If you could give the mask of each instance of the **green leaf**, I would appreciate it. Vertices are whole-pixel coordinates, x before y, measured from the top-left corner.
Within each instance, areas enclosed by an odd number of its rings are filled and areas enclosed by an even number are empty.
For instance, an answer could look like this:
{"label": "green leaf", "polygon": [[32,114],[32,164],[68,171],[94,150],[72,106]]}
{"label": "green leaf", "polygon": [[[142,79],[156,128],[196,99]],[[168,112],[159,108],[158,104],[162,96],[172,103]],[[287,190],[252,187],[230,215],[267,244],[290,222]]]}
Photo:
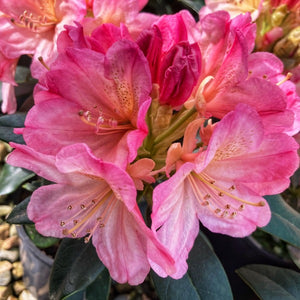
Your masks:
{"label": "green leaf", "polygon": [[272,212],[271,220],[268,225],[262,228],[262,230],[271,234],[295,246],[300,247],[300,214],[293,209],[278,195],[272,196],[265,196],[265,198],[268,202]]}
{"label": "green leaf", "polygon": [[25,230],[27,234],[34,244],[38,247],[42,249],[50,247],[58,243],[59,239],[52,237],[46,237],[37,232],[37,231],[34,224],[26,224],[28,225],[24,225]]}
{"label": "green leaf", "polygon": [[15,80],[18,84],[29,81],[31,77],[31,73],[29,68],[24,66],[17,66],[15,76]]}
{"label": "green leaf", "polygon": [[233,299],[231,289],[225,272],[221,264],[208,241],[204,235],[201,232],[195,241],[194,246],[189,255],[188,263],[189,267],[187,272],[184,277],[178,280],[175,280],[169,277],[165,278],[161,278],[152,272],[152,278],[158,294],[161,300],[177,300],[185,299],[198,300],[202,299],[219,300]]}
{"label": "green leaf", "polygon": [[261,299],[266,300],[295,300],[299,299],[300,291],[300,275],[299,273],[289,269],[282,268],[266,265],[257,265],[248,265],[237,270],[236,271],[239,276],[246,282]]}
{"label": "green leaf", "polygon": [[0,195],[5,195],[15,191],[22,183],[35,176],[35,174],[34,173],[24,169],[17,167],[12,166],[8,164],[5,164],[2,169],[1,171],[0,178]]}
{"label": "green leaf", "polygon": [[103,271],[104,267],[98,256],[94,247],[91,242],[85,244],[82,239],[64,239],[61,244],[56,255],[50,278],[50,299],[56,300],[57,299],[66,299],[66,297],[76,293],[77,292],[84,289],[95,280],[98,275]]}
{"label": "green leaf", "polygon": [[96,300],[94,299],[101,300],[108,300],[110,292],[111,280],[108,270],[105,267],[103,270],[93,283],[88,286],[86,290],[85,299],[88,300]]}
{"label": "green leaf", "polygon": [[6,223],[7,222],[11,224],[32,224],[34,223],[30,220],[29,219],[27,213],[27,207],[30,200],[30,197],[27,197],[27,198],[17,205],[16,205],[12,211],[6,219]]}
{"label": "green leaf", "polygon": [[201,7],[204,6],[204,0],[179,0],[179,2],[181,2],[187,6],[188,7],[195,11],[197,13],[198,13]]}
{"label": "green leaf", "polygon": [[20,128],[24,127],[25,117],[26,119],[26,114],[24,113],[15,113],[17,114],[5,115],[0,117],[0,139],[6,142],[13,142],[21,144],[25,144],[24,140],[22,136],[23,135],[18,135],[13,132],[14,128]]}

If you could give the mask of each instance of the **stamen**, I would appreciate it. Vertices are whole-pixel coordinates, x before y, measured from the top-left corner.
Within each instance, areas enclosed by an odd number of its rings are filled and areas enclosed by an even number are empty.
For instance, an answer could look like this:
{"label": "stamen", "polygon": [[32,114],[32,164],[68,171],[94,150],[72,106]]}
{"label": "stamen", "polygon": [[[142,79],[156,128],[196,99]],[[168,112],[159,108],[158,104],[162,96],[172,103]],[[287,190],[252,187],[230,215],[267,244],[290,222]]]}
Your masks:
{"label": "stamen", "polygon": [[277,84],[278,86],[289,80],[292,76],[293,74],[290,72],[288,72],[285,78],[278,82]]}
{"label": "stamen", "polygon": [[[68,231],[69,234],[73,232],[82,225],[94,215],[103,204],[112,194],[112,190],[108,190],[106,193],[99,201],[85,216],[82,220],[80,220],[70,229]],[[81,210],[83,206],[85,207],[84,205],[80,205]],[[109,206],[109,203],[108,204]]]}
{"label": "stamen", "polygon": [[238,212],[232,212],[230,216],[230,218],[232,218],[236,217],[237,213]]}
{"label": "stamen", "polygon": [[48,70],[50,70],[49,66],[44,62],[46,61],[44,61],[42,56],[39,56],[38,59],[41,64]]}
{"label": "stamen", "polygon": [[211,187],[217,191],[222,193],[230,197],[231,198],[243,203],[254,206],[264,206],[265,204],[265,203],[261,201],[257,203],[255,203],[245,200],[234,195],[230,193],[215,185],[213,181],[208,181],[199,175],[200,174],[194,173],[200,181],[201,181]]}

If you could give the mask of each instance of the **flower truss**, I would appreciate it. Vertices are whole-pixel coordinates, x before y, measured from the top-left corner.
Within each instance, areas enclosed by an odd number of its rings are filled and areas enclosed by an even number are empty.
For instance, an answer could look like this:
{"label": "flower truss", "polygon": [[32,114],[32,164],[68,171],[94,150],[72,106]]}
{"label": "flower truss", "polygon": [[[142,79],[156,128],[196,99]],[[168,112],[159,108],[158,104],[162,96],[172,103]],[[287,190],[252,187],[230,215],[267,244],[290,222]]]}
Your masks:
{"label": "flower truss", "polygon": [[[135,284],[143,282],[151,267],[161,277],[171,276],[176,279],[183,277],[188,267],[186,262],[199,230],[199,222],[213,232],[236,237],[246,237],[259,227],[266,226],[271,219],[271,210],[263,196],[281,193],[289,186],[291,177],[298,168],[298,144],[292,136],[299,132],[300,116],[300,100],[290,74],[285,74],[283,62],[273,54],[265,52],[253,52],[257,38],[255,21],[265,9],[261,1],[249,1],[253,6],[238,6],[244,14],[236,14],[237,8],[227,1],[207,1],[208,7],[202,9],[198,23],[186,9],[171,15],[160,16],[139,12],[148,1],[97,1],[62,0],[52,1],[0,1],[0,77],[3,82],[3,112],[12,113],[16,108],[13,99],[14,73],[19,56],[26,54],[33,57],[31,72],[38,81],[34,90],[34,104],[27,114],[24,127],[15,129],[16,134],[22,135],[26,145],[10,144],[15,149],[8,157],[8,164],[29,169],[53,183],[33,191],[27,214],[42,235],[56,237],[83,238],[87,243],[91,240],[100,259],[117,282]],[[142,216],[139,206],[141,199],[145,199],[152,214]],[[275,6],[284,5],[293,11],[294,5],[270,2]],[[234,10],[234,17],[219,8]]]}

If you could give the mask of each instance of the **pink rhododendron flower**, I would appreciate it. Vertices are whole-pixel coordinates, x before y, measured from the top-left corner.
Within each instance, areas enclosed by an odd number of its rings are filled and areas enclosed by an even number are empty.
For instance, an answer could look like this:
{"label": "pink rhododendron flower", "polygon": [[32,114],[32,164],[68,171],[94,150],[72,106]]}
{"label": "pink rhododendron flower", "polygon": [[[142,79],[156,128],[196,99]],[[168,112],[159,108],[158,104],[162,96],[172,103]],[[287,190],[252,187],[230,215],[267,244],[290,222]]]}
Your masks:
{"label": "pink rhododendron flower", "polygon": [[97,157],[116,163],[124,168],[135,159],[137,151],[147,134],[147,128],[145,120],[145,116],[151,101],[150,94],[152,87],[148,63],[136,44],[127,40],[122,40],[113,44],[107,51],[106,55],[86,48],[81,49],[69,48],[61,54],[51,68],[40,81],[43,82],[35,96],[36,105],[29,111],[25,123],[25,127],[22,132],[27,145],[46,154],[56,154],[63,146],[80,142],[86,143]]}
{"label": "pink rhododendron flower", "polygon": [[66,147],[59,152],[56,157],[42,154],[22,145],[11,144],[16,148],[7,160],[10,164],[27,168],[33,171],[56,184],[41,187],[33,193],[28,208],[28,216],[34,222],[37,229],[40,233],[46,236],[78,238],[85,237],[85,243],[91,239],[99,257],[103,263],[108,268],[112,278],[121,283],[127,282],[133,285],[143,282],[150,269],[150,265],[155,269],[163,269],[168,274],[174,272],[174,262],[162,245],[156,240],[152,232],[145,224],[136,202],[136,191],[133,181],[127,173],[113,164],[102,161],[94,156],[85,144],[77,144]]}
{"label": "pink rhododendron flower", "polygon": [[[45,1],[40,0],[36,1],[30,1],[26,0],[20,1],[11,0],[11,1],[0,0],[0,53],[10,60],[16,60],[23,54],[33,55],[33,61],[31,69],[33,76],[37,78],[47,69],[37,60],[42,56],[45,63],[50,64],[56,55],[56,42],[58,35],[64,28],[64,24],[72,24],[74,20],[81,21],[86,13],[86,4],[84,0],[61,0],[55,1],[51,0]],[[14,95],[5,101],[9,103],[5,107],[15,107]],[[14,113],[13,109],[3,112]],[[14,67],[11,70],[12,78],[14,73]],[[3,78],[1,80],[6,81]]]}
{"label": "pink rhododendron flower", "polygon": [[92,34],[92,31],[100,25],[106,23],[110,23],[118,26],[122,23],[126,25],[133,36],[137,37],[140,32],[144,29],[150,27],[152,23],[158,19],[158,16],[148,13],[139,13],[142,8],[147,4],[148,0],[131,0],[127,1],[111,0],[93,0],[92,7],[92,17],[87,18],[83,21],[83,25],[86,35]]}
{"label": "pink rhododendron flower", "polygon": [[179,143],[172,145],[169,150],[167,162],[170,170],[172,163],[176,168],[176,172],[171,178],[157,186],[154,191],[153,198],[152,227],[157,233],[158,238],[171,252],[177,262],[178,272],[171,277],[179,278],[187,271],[186,259],[199,230],[198,220],[211,231],[237,237],[243,237],[252,233],[256,228],[264,226],[269,222],[271,214],[268,205],[262,196],[269,194],[279,193],[289,186],[289,178],[298,167],[297,144],[293,138],[281,133],[266,134],[259,116],[250,106],[240,104],[236,109],[225,116],[214,128],[207,148],[201,149],[195,154],[197,132],[203,121],[197,119],[187,127],[182,148]]}
{"label": "pink rhododendron flower", "polygon": [[283,72],[281,61],[273,55],[251,54],[254,45],[255,27],[252,23],[249,15],[242,15],[230,20],[228,13],[222,11],[207,15],[201,20],[199,25],[201,36],[199,43],[203,59],[202,62],[202,71],[196,92],[191,98],[201,102],[205,116],[213,116],[220,119],[224,117],[227,113],[233,110],[238,103],[244,103],[250,105],[255,108],[262,118],[265,126],[265,130],[272,132],[280,131],[283,132],[290,132],[293,125],[294,114],[288,104],[290,101],[286,90],[280,85],[281,79],[277,81],[270,81],[266,73],[262,74],[254,71],[261,69],[265,65],[271,65],[271,62],[280,67],[276,67],[277,76]]}
{"label": "pink rhododendron flower", "polygon": [[1,109],[3,113],[8,113],[10,114],[15,112],[16,110],[16,101],[14,91],[14,87],[16,84],[14,79],[15,71],[17,63],[17,59],[10,59],[4,56],[0,50],[0,80],[3,81],[2,86],[2,104]]}
{"label": "pink rhododendron flower", "polygon": [[230,0],[205,0],[206,7],[205,5],[200,11],[200,17],[202,17],[207,14],[213,12],[217,11],[224,10],[229,12],[231,17],[235,17],[241,14],[242,13],[246,13],[250,12],[253,20],[257,19],[262,8],[262,5],[264,0],[244,0],[240,1]]}

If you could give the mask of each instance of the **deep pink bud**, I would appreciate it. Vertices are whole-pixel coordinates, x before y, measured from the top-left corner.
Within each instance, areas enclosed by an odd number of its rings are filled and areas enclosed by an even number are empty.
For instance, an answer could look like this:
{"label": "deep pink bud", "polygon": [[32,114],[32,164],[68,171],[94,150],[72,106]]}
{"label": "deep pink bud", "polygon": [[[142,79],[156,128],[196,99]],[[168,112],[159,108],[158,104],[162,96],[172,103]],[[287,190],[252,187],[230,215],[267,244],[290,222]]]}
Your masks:
{"label": "deep pink bud", "polygon": [[160,96],[160,104],[168,104],[173,107],[177,107],[183,104],[191,94],[193,89],[197,82],[201,71],[201,53],[198,44],[191,44],[186,41],[179,43],[171,48],[162,60],[159,76]]}
{"label": "deep pink bud", "polygon": [[137,43],[144,54],[148,61],[152,77],[152,82],[154,83],[158,83],[158,79],[159,69],[162,52],[162,46],[163,42],[161,33],[158,27],[154,25],[151,29],[148,30],[144,30],[139,37],[137,41]]}

